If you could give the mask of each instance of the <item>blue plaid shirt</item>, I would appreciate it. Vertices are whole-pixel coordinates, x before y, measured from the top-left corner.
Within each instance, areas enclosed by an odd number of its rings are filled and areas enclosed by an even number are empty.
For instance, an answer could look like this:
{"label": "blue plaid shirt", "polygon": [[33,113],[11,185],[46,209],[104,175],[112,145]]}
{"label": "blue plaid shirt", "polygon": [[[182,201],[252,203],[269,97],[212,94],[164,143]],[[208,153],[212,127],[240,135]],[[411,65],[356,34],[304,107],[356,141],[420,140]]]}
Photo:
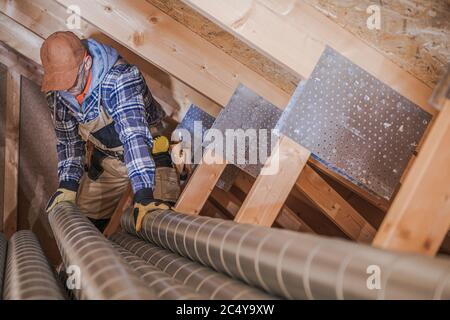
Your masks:
{"label": "blue plaid shirt", "polygon": [[82,106],[75,106],[62,97],[60,92],[48,92],[47,97],[52,114],[57,139],[58,167],[58,174],[60,182],[66,182],[78,184],[84,172],[85,143],[81,138],[78,131],[78,124],[88,122],[99,116],[99,100],[114,122],[114,127],[124,147],[124,158],[133,189],[135,193],[140,190],[154,187],[155,165],[150,152],[154,141],[149,130],[149,126],[157,125],[165,117],[165,112],[152,96],[143,77],[136,66],[125,64],[120,64],[113,67],[107,74],[101,83],[85,100]]}

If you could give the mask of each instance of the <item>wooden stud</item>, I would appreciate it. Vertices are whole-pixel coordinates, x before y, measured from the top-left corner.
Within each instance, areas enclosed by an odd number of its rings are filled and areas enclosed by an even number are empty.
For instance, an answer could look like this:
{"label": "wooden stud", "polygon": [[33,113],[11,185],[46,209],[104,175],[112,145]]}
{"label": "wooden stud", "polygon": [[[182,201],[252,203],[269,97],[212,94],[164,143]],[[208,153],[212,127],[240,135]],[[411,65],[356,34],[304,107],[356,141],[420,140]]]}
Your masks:
{"label": "wooden stud", "polygon": [[432,256],[436,254],[450,227],[450,100],[447,100],[434,123],[427,138],[424,143],[401,188],[382,224],[374,240],[373,245],[380,248],[399,251],[414,252]]}
{"label": "wooden stud", "polygon": [[271,226],[277,217],[284,203],[296,181],[301,171],[303,170],[310,155],[310,151],[304,148],[284,135],[277,143],[271,155],[267,160],[261,172],[236,216],[235,221],[239,223],[247,223],[265,226]]}
{"label": "wooden stud", "polygon": [[[306,223],[302,218],[289,207],[285,204],[282,208],[275,222],[276,223],[285,229],[309,233],[315,233],[311,226]],[[234,184],[230,191],[232,193],[236,195],[236,191],[243,195],[242,196],[241,206],[247,195],[250,191],[256,179],[255,179],[246,173],[241,171],[235,180]],[[234,190],[237,189],[237,191]]]}
{"label": "wooden stud", "polygon": [[342,197],[318,174],[312,168],[305,167],[296,183],[296,185],[300,192],[316,205],[321,212],[323,213],[341,229],[346,234],[352,239],[361,242],[370,243],[375,236],[376,230]]}
{"label": "wooden stud", "polygon": [[226,167],[226,161],[216,159],[216,164],[211,160],[213,156],[212,151],[214,150],[210,149],[204,152],[202,161],[197,166],[177,202],[174,210],[187,214],[198,215],[201,211],[203,206],[206,202],[213,189]]}
{"label": "wooden stud", "polygon": [[122,196],[109,222],[103,233],[106,237],[108,237],[113,234],[120,230],[120,224],[121,218],[126,209],[128,209],[132,204],[133,194],[131,185],[129,185],[126,190],[124,194]]}
{"label": "wooden stud", "polygon": [[18,183],[19,175],[19,142],[20,120],[20,107],[21,85],[21,79],[20,74],[13,70],[8,70],[6,82],[7,87],[6,94],[6,106],[5,113],[6,117],[5,128],[5,148],[4,189],[3,225],[3,231],[7,239],[10,238],[17,230]]}

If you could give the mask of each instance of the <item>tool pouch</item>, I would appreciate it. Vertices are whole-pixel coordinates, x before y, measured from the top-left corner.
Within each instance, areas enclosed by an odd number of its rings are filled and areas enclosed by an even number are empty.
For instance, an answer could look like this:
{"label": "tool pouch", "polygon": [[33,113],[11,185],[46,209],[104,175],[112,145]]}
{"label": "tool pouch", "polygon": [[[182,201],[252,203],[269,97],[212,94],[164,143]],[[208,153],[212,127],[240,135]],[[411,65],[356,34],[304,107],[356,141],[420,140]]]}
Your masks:
{"label": "tool pouch", "polygon": [[94,148],[92,154],[90,162],[90,165],[88,169],[88,176],[91,180],[96,181],[104,171],[103,167],[101,165],[102,160],[107,156],[96,148]]}
{"label": "tool pouch", "polygon": [[156,167],[155,181],[154,198],[173,204],[176,202],[180,194],[180,186],[177,171],[172,167]]}

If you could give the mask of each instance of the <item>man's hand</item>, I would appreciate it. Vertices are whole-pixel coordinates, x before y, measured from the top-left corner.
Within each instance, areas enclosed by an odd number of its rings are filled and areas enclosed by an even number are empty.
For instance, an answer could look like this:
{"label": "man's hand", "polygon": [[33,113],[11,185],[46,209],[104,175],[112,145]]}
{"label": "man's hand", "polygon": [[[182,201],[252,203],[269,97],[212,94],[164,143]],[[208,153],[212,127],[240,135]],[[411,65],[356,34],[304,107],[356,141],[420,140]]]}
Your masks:
{"label": "man's hand", "polygon": [[66,201],[70,202],[75,203],[77,193],[75,191],[69,190],[65,188],[58,188],[57,190],[50,199],[47,204],[46,211],[48,214],[58,203]]}
{"label": "man's hand", "polygon": [[135,203],[133,211],[136,232],[140,232],[142,226],[142,222],[145,215],[149,212],[156,210],[166,210],[171,208],[169,205],[159,200],[154,199],[150,200],[144,201],[140,203]]}

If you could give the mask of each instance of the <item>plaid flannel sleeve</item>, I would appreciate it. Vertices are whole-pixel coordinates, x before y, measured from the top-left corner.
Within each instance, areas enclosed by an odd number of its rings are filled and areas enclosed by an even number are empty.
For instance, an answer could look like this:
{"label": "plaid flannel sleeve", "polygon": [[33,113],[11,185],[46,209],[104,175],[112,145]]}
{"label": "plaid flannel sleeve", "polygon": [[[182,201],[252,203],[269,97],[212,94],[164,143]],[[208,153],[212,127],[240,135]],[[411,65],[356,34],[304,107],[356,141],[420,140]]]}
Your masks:
{"label": "plaid flannel sleeve", "polygon": [[56,144],[58,159],[58,175],[60,183],[60,187],[64,187],[76,191],[78,188],[79,182],[84,172],[85,143],[81,138],[78,132],[78,123],[64,104],[64,101],[54,93],[49,93],[47,96],[47,100],[50,108],[55,130],[57,145]]}
{"label": "plaid flannel sleeve", "polygon": [[155,164],[151,155],[151,149],[153,144],[153,140],[147,122],[143,92],[145,92],[146,84],[137,67],[129,65],[120,69],[120,73],[115,79],[113,84],[105,84],[105,87],[110,87],[108,108],[115,123],[115,128],[124,147],[124,158],[133,189],[134,193],[144,189],[153,189],[155,177]]}

